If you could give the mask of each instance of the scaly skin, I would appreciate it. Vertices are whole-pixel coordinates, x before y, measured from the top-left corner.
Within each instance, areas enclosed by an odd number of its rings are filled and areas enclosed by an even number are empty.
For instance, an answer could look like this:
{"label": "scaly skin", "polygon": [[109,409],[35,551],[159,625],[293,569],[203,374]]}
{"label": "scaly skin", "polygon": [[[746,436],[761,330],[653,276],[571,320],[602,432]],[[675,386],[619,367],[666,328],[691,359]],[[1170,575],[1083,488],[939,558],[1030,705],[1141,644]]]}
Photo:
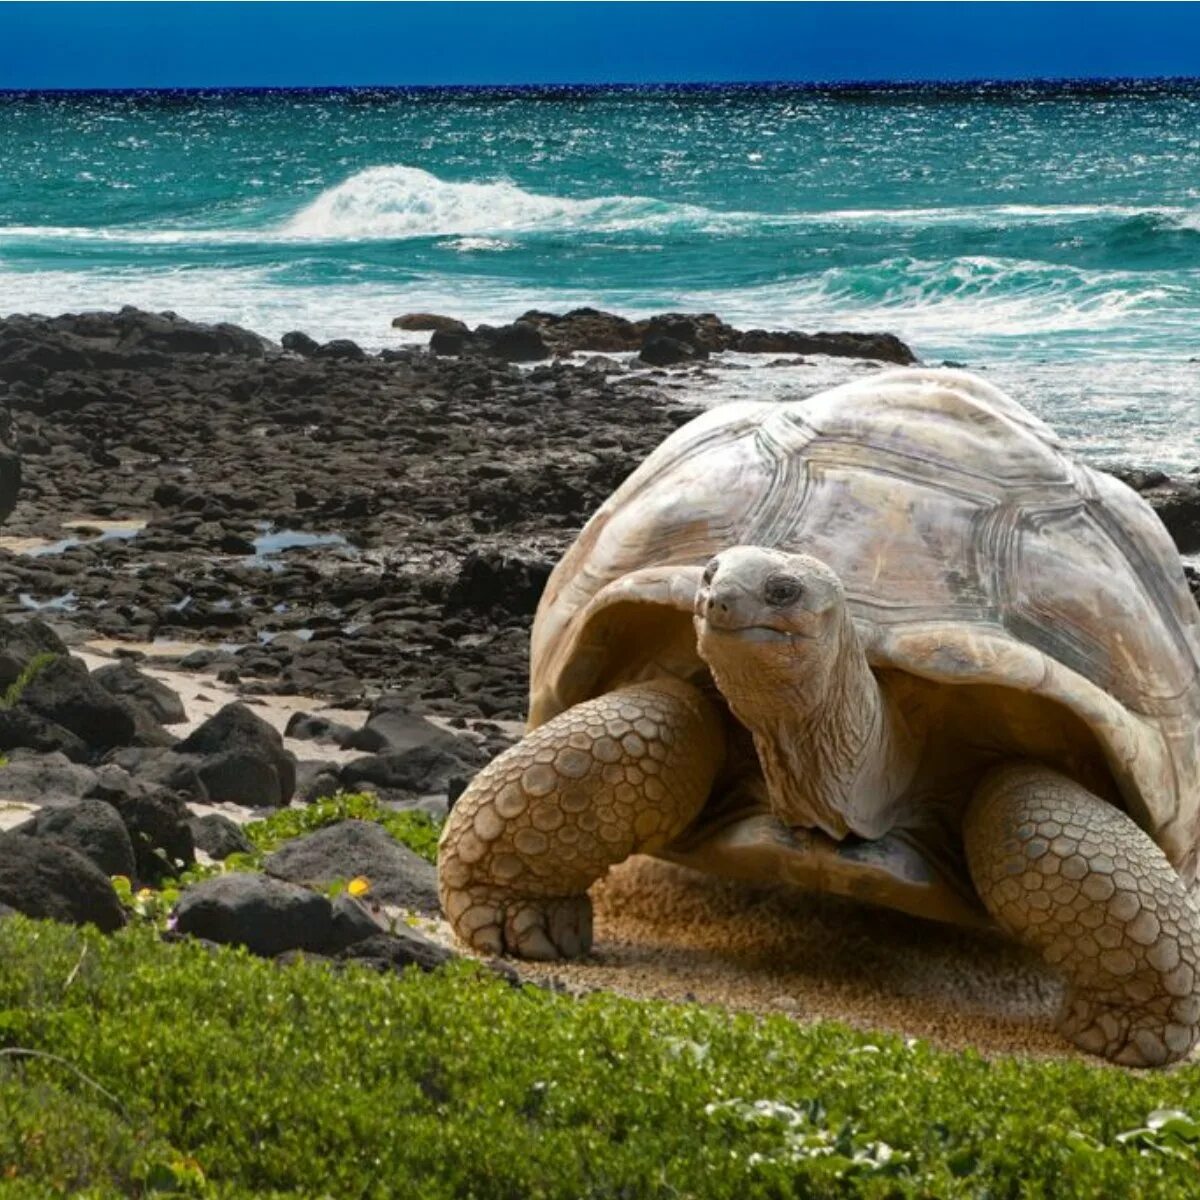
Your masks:
{"label": "scaly skin", "polygon": [[1128,1066],[1160,1066],[1186,1056],[1198,1039],[1200,1015],[1200,917],[1181,880],[1158,846],[1125,814],[1058,773],[1036,764],[1018,764],[995,769],[980,785],[968,809],[964,825],[965,850],[974,884],[990,913],[1010,933],[1035,948],[1068,979],[1069,989],[1059,1021],[1061,1031],[1081,1048]]}
{"label": "scaly skin", "polygon": [[715,708],[693,687],[674,679],[631,686],[576,705],[533,731],[481,771],[455,803],[439,845],[439,889],[443,909],[460,938],[479,951],[538,959],[579,956],[591,948],[591,906],[586,890],[612,866],[637,852],[655,852],[681,833],[703,807],[724,754],[724,736]]}

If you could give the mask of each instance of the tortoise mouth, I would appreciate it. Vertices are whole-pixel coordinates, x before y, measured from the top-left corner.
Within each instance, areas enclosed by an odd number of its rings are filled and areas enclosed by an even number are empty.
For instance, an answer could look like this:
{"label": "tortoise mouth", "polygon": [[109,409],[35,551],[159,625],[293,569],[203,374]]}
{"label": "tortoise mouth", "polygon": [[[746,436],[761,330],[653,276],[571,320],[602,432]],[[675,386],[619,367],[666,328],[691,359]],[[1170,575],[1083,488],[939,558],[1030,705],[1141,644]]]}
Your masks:
{"label": "tortoise mouth", "polygon": [[735,638],[748,641],[772,641],[817,640],[815,635],[807,634],[794,630],[787,630],[764,624],[724,624],[714,621],[709,617],[700,617],[696,620],[703,633]]}

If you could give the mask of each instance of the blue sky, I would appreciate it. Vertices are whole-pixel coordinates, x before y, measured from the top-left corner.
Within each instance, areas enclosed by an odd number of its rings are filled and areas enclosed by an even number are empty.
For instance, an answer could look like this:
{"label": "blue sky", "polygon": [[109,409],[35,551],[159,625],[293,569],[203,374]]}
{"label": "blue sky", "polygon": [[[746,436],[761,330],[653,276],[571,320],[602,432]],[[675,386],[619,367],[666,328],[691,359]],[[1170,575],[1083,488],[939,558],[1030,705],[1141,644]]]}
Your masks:
{"label": "blue sky", "polygon": [[820,81],[1200,75],[1200,4],[1118,3],[627,3],[601,3],[0,3],[0,88],[99,88],[197,86],[284,86],[774,80]]}

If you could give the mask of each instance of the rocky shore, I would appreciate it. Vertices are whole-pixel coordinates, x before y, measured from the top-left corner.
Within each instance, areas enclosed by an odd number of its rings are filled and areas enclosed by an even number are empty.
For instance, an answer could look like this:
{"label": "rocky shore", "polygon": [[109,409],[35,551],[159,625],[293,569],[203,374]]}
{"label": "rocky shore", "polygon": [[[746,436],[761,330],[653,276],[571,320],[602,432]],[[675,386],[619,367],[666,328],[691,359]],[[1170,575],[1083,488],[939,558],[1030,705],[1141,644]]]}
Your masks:
{"label": "rocky shore", "polygon": [[[0,736],[2,796],[39,806],[20,834],[0,834],[0,905],[111,926],[121,919],[108,876],[156,885],[204,854],[221,858],[241,844],[221,805],[261,811],[343,790],[376,790],[390,806],[441,814],[479,764],[514,738],[525,707],[528,628],[549,569],[593,510],[661,439],[695,414],[664,386],[726,352],[860,358],[862,369],[916,359],[891,335],[737,330],[712,315],[668,314],[637,323],[587,308],[563,315],[529,312],[509,326],[469,328],[446,316],[407,313],[397,328],[431,333],[430,343],[369,354],[349,341],[321,344],[297,331],[274,344],[247,330],[126,309],[116,313],[0,319],[0,512],[12,508],[0,534]],[[1184,552],[1200,551],[1200,476],[1175,480],[1132,467],[1123,476],[1156,506]],[[386,846],[346,848],[332,835],[321,853],[410,890],[411,909],[432,911],[432,868],[390,862]],[[312,902],[259,883],[195,909],[196,931],[229,929],[221,904],[269,913]],[[222,691],[225,702],[197,723],[155,671],[189,671]],[[255,710],[261,697],[306,697],[283,727]],[[328,911],[317,922],[340,953],[355,915]],[[63,884],[64,861],[79,878]]]}

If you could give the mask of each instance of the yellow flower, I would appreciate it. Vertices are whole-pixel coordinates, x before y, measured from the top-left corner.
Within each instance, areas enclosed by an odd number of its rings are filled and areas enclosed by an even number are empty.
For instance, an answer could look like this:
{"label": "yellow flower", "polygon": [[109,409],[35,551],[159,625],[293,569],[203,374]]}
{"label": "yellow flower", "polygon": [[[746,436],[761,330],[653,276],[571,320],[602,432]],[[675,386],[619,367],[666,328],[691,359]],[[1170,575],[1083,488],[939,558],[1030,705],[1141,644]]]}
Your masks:
{"label": "yellow flower", "polygon": [[136,894],[138,900],[147,900],[151,898],[155,895],[154,891],[148,887],[142,887]]}
{"label": "yellow flower", "polygon": [[370,882],[366,877],[358,876],[351,880],[348,885],[347,889],[350,895],[356,897],[362,896],[368,893],[370,889]]}

